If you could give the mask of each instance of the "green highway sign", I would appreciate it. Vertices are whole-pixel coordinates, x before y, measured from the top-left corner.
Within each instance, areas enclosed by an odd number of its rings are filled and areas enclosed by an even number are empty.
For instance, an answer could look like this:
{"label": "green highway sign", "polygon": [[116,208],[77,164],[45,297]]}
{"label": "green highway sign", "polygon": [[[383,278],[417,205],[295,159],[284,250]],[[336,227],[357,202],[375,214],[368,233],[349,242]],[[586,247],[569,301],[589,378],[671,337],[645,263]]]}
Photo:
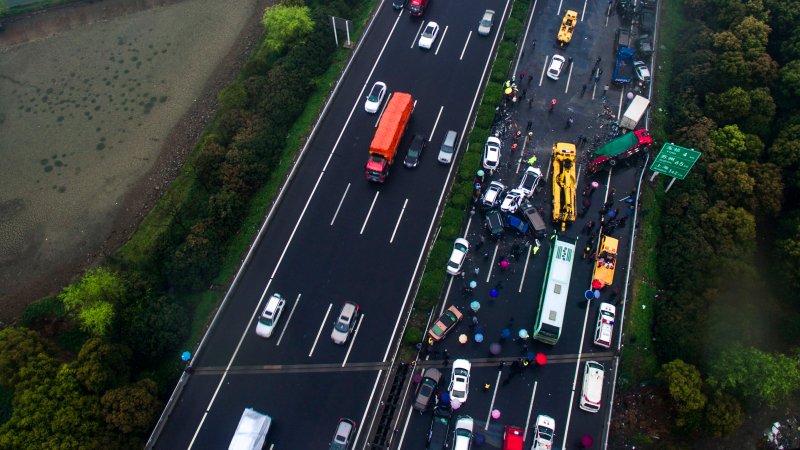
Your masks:
{"label": "green highway sign", "polygon": [[692,167],[699,158],[701,153],[695,150],[681,147],[671,143],[666,143],[659,152],[652,164],[650,170],[683,180],[686,176]]}

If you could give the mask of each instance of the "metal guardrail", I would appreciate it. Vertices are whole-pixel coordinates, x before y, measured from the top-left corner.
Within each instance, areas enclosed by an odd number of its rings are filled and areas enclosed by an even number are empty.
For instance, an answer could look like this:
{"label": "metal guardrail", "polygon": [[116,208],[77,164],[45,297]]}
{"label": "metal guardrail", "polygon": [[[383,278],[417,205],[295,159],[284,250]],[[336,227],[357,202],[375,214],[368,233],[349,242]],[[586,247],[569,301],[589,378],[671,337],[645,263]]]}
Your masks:
{"label": "metal guardrail", "polygon": [[[321,122],[327,115],[333,101],[336,97],[344,77],[348,75],[352,63],[365,41],[364,37],[368,36],[374,23],[374,19],[382,2],[379,2],[371,14],[367,27],[359,38],[359,42],[348,58],[348,62],[337,80],[334,88],[327,100],[314,125],[311,132],[286,179],[280,188],[277,196],[237,273],[195,352],[193,360],[199,355],[204,348],[209,333],[217,324],[220,314],[224,310],[231,295],[236,289],[241,275],[251,259],[255,249],[258,245],[281,203],[289,185],[294,178],[302,161],[306,155],[310,146],[316,135]],[[189,380],[192,365],[190,364],[180,378],[148,440],[145,448],[149,450],[153,448]]]}

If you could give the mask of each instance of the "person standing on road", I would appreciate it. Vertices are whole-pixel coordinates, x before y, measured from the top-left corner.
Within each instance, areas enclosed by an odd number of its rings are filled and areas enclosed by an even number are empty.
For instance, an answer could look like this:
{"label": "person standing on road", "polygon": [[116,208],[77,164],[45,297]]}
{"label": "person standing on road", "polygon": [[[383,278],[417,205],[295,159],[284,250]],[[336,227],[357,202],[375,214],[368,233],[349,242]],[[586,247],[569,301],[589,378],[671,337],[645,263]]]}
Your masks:
{"label": "person standing on road", "polygon": [[586,83],[585,85],[584,83],[581,90],[581,92],[580,96],[583,97],[584,93],[585,94],[587,87]]}

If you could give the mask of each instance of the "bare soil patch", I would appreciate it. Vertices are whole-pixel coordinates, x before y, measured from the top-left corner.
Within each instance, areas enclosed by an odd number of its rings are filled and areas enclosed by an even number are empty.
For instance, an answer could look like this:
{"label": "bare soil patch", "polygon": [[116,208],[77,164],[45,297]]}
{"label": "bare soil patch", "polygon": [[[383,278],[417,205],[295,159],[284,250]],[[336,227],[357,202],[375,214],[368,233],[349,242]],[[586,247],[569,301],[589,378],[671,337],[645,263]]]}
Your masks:
{"label": "bare soil patch", "polygon": [[271,0],[236,0],[225,2],[210,0],[109,0],[71,4],[10,19],[0,37],[0,137],[0,287],[0,324],[13,322],[29,302],[54,293],[87,268],[98,264],[123,244],[177,173],[216,108],[216,93],[233,79],[261,33],[260,16]]}

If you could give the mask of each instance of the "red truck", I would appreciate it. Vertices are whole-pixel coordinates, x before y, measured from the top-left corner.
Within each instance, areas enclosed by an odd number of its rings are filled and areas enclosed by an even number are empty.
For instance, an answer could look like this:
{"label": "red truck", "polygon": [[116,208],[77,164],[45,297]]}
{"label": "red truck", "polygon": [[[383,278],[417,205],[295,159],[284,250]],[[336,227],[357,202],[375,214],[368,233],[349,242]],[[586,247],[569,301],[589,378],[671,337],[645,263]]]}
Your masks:
{"label": "red truck", "polygon": [[630,157],[642,150],[647,148],[652,144],[653,140],[647,129],[640,129],[625,134],[607,143],[598,149],[592,154],[591,161],[588,168],[588,173],[594,173],[602,169],[607,166],[615,166],[618,160]]}
{"label": "red truck", "polygon": [[409,9],[410,15],[418,17],[423,15],[424,10],[428,4],[428,0],[411,0],[410,2]]}
{"label": "red truck", "polygon": [[366,179],[381,183],[385,181],[396,154],[398,146],[411,116],[414,104],[411,94],[396,92],[392,96],[384,112],[370,146],[368,159],[365,169]]}

